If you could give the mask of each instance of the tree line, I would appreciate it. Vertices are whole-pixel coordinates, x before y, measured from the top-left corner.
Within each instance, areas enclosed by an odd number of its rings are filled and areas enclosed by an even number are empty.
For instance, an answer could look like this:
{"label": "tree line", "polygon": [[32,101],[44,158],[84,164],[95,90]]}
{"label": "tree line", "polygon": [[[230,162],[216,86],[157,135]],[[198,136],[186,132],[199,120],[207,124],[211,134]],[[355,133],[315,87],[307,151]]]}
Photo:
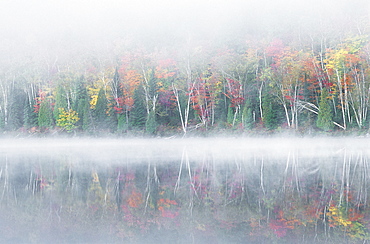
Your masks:
{"label": "tree line", "polygon": [[2,70],[0,80],[0,126],[3,131],[20,131],[43,132],[58,130],[91,134],[98,133],[143,133],[151,135],[162,134],[168,131],[185,134],[194,131],[232,130],[243,131],[271,131],[283,129],[306,132],[315,131],[346,131],[351,130],[366,131],[369,126],[368,116],[370,84],[369,45],[368,35],[360,34],[347,34],[339,39],[318,39],[298,45],[283,38],[276,38],[269,40],[249,40],[243,44],[212,47],[202,43],[180,47],[144,48],[124,49],[114,54],[87,53],[86,55],[70,56],[62,61],[50,58],[39,59],[31,58],[12,61]]}

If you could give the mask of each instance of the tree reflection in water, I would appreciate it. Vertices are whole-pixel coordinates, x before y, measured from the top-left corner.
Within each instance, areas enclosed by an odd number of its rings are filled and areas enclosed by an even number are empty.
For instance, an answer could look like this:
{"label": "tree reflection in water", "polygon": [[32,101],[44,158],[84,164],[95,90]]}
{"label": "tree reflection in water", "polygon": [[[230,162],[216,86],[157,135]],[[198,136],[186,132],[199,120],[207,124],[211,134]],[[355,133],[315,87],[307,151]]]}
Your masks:
{"label": "tree reflection in water", "polygon": [[366,148],[366,139],[334,140],[301,139],[297,140],[267,139],[233,139],[139,140],[96,140],[92,141],[77,139],[52,141],[40,139],[35,141],[14,140],[0,146],[0,201],[0,242],[48,243],[52,242],[157,243],[310,243],[351,243],[366,242],[369,238],[369,214],[368,191],[369,153]]}

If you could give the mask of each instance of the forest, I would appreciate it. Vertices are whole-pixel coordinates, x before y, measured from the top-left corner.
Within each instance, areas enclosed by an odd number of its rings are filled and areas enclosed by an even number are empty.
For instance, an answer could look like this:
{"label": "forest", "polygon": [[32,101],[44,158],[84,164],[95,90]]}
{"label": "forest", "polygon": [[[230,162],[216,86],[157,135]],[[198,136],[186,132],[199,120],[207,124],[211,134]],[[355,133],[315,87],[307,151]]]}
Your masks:
{"label": "forest", "polygon": [[94,135],[110,134],[115,135],[146,135],[157,136],[221,134],[267,134],[284,132],[298,134],[328,134],[345,133],[366,134],[369,128],[370,58],[369,21],[363,14],[355,17],[338,16],[320,24],[321,19],[315,20],[316,26],[291,23],[292,28],[274,29],[261,26],[257,28],[245,26],[232,29],[227,24],[212,31],[208,29],[186,35],[180,28],[170,34],[168,29],[155,32],[146,31],[133,33],[123,32],[113,38],[99,39],[101,43],[94,41],[87,42],[74,32],[62,32],[43,41],[32,35],[20,38],[16,35],[1,44],[1,52],[6,58],[1,58],[0,85],[0,128],[3,133]]}

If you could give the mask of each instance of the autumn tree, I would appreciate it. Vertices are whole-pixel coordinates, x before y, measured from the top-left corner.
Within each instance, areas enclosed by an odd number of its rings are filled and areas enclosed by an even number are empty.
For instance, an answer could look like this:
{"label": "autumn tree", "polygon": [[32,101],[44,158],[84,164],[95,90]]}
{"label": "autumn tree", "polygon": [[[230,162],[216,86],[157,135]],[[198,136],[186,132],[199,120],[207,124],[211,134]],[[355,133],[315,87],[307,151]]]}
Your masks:
{"label": "autumn tree", "polygon": [[142,81],[141,75],[135,70],[126,70],[121,67],[120,72],[123,72],[123,81],[119,84],[119,88],[120,92],[118,94],[119,96],[116,100],[117,104],[114,108],[119,117],[118,118],[118,129],[122,131],[127,131],[129,126],[130,113],[134,106],[135,100],[135,92],[138,87]]}
{"label": "autumn tree", "polygon": [[73,131],[73,130],[77,128],[76,124],[80,119],[75,111],[71,109],[67,111],[63,108],[59,108],[60,112],[59,113],[58,119],[56,121],[56,125],[62,128],[68,132],[68,133]]}

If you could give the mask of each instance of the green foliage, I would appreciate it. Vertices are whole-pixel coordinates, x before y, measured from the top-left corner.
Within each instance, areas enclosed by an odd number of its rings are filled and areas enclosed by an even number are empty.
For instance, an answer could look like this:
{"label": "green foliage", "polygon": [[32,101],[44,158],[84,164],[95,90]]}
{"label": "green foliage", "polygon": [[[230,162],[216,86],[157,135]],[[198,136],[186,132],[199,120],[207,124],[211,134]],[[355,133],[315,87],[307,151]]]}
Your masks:
{"label": "green foliage", "polygon": [[4,115],[2,110],[0,110],[0,129],[3,129],[5,125],[5,120]]}
{"label": "green foliage", "polygon": [[227,112],[227,123],[228,125],[232,125],[234,120],[234,109],[230,106],[229,105]]}
{"label": "green foliage", "polygon": [[323,88],[320,98],[319,109],[318,117],[316,123],[317,127],[325,131],[329,131],[333,129],[334,127],[333,121],[333,116],[329,102],[330,102],[328,98],[329,94],[326,88]]}
{"label": "green foliage", "polygon": [[14,86],[11,91],[9,99],[7,123],[5,129],[10,130],[16,130],[24,125],[24,111],[23,107],[25,103],[26,97],[26,96],[25,92]]}
{"label": "green foliage", "polygon": [[29,128],[37,126],[38,122],[38,114],[34,112],[34,109],[35,101],[33,98],[30,102],[28,98],[25,101],[24,108],[23,106],[24,112],[24,127]]}
{"label": "green foliage", "polygon": [[156,120],[156,116],[154,111],[151,111],[148,115],[148,117],[145,125],[146,131],[147,134],[151,135],[156,133],[158,125]]}
{"label": "green foliage", "polygon": [[79,111],[78,108],[80,105],[80,100],[84,100],[88,101],[89,99],[86,87],[86,82],[83,75],[78,79],[76,79],[76,81],[74,85],[74,96],[72,96],[71,102],[72,106],[71,106],[73,110],[77,111],[79,115],[82,115],[82,111]]}
{"label": "green foliage", "polygon": [[254,120],[253,108],[251,107],[252,105],[250,100],[248,99],[247,99],[244,106],[242,115],[243,121],[243,125],[245,129],[251,129],[253,128],[255,123]]}
{"label": "green foliage", "polygon": [[128,125],[127,121],[126,114],[118,114],[118,118],[117,129],[118,132],[124,132],[128,130]]}
{"label": "green foliage", "polygon": [[80,120],[76,111],[71,110],[67,111],[63,108],[59,108],[59,117],[56,122],[56,125],[64,129],[68,132],[70,132],[76,128],[77,128],[76,123],[76,122]]}
{"label": "green foliage", "polygon": [[77,126],[81,128],[85,131],[90,131],[93,127],[93,123],[92,112],[90,109],[90,105],[87,99],[81,99],[78,104],[77,111],[76,111],[80,118],[81,119],[76,122],[76,126]]}
{"label": "green foliage", "polygon": [[276,110],[276,104],[273,99],[273,96],[270,94],[265,94],[262,99],[263,118],[262,119],[263,122],[265,127],[270,130],[276,129],[278,124],[278,118]]}
{"label": "green foliage", "polygon": [[60,114],[62,110],[59,109],[63,108],[61,109],[66,109],[68,108],[68,104],[67,99],[65,93],[66,92],[62,85],[60,84],[59,84],[56,89],[55,102],[53,113],[54,119],[57,120],[60,118]]}
{"label": "green foliage", "polygon": [[41,102],[40,107],[38,114],[38,125],[40,128],[47,129],[53,126],[54,123],[52,111],[51,107],[50,100],[46,98]]}
{"label": "green foliage", "polygon": [[107,127],[107,123],[106,125],[107,119],[107,98],[106,98],[104,89],[100,89],[100,92],[99,90],[97,101],[94,112],[94,116],[97,127],[104,129],[108,128]]}
{"label": "green foliage", "polygon": [[146,114],[147,114],[144,102],[144,99],[141,95],[142,90],[138,89],[136,89],[134,93],[134,105],[132,109],[129,114],[129,125],[133,127],[133,128],[142,129],[145,127],[146,119]]}

